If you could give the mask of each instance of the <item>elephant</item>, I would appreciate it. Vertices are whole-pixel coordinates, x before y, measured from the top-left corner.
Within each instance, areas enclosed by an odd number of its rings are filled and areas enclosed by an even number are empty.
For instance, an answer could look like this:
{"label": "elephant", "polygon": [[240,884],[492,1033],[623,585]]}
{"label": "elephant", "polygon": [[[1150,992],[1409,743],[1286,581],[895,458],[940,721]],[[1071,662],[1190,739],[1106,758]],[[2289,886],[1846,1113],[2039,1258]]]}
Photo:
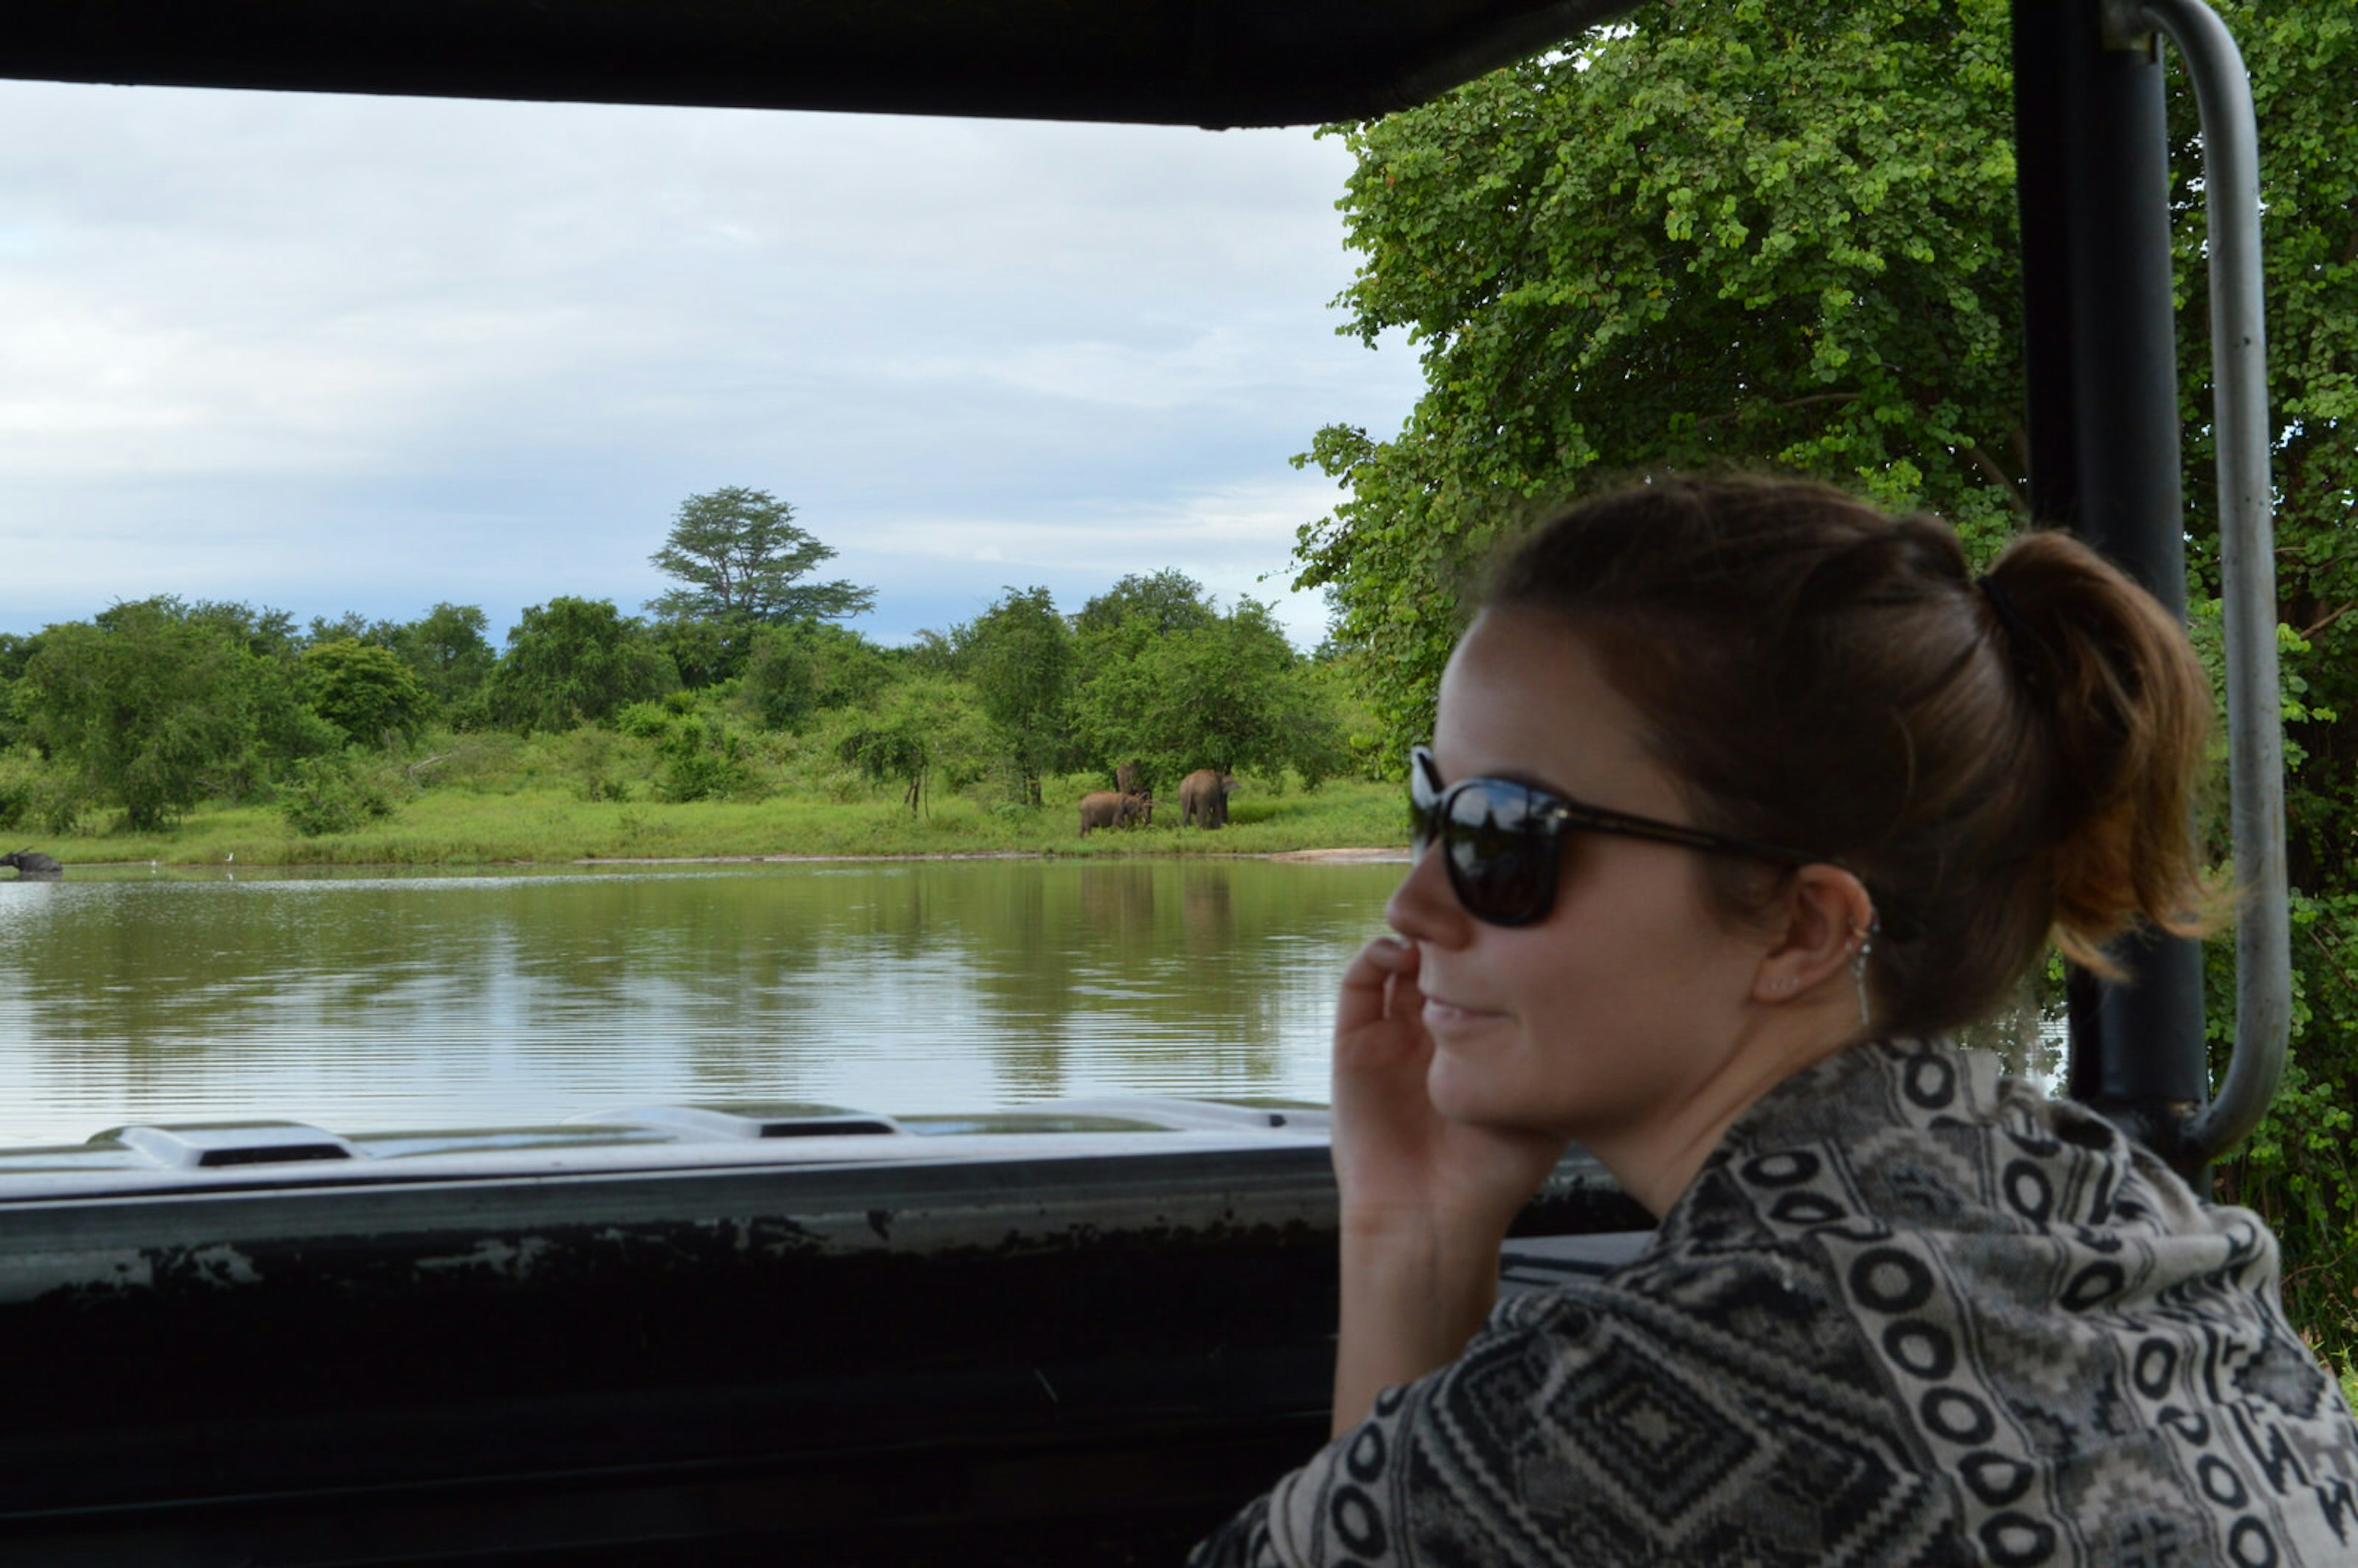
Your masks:
{"label": "elephant", "polygon": [[1130,826],[1151,820],[1152,796],[1150,793],[1098,791],[1086,795],[1079,802],[1080,833],[1085,836],[1091,828]]}
{"label": "elephant", "polygon": [[1226,826],[1228,821],[1228,797],[1237,786],[1237,780],[1228,773],[1210,769],[1201,769],[1188,774],[1182,783],[1180,792],[1182,825],[1215,828]]}
{"label": "elephant", "polygon": [[15,868],[17,872],[17,880],[55,878],[61,874],[63,867],[59,861],[47,854],[28,849],[0,856],[0,864]]}

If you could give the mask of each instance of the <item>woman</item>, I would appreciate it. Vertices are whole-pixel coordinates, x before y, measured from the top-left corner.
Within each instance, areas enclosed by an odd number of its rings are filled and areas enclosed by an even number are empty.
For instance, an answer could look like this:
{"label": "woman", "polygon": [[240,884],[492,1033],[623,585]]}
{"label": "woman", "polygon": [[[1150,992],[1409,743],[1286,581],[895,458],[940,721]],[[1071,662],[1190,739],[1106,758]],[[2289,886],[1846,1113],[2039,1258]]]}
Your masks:
{"label": "woman", "polygon": [[[2276,1243],[2252,1214],[2201,1205],[2172,1173],[2093,1113],[2044,1097],[1942,1035],[1997,1008],[2050,941],[2102,970],[2104,942],[2136,925],[2196,932],[2208,900],[2186,831],[2211,699],[2181,628],[2147,596],[2066,535],[2030,535],[1976,581],[1950,530],[1798,481],[1671,481],[1605,496],[1558,516],[1511,553],[1444,676],[1434,740],[1412,763],[1419,856],[1344,981],[1334,1061],[1335,1162],[1342,1200],[1342,1296],[1333,1444],[1195,1552],[1197,1564],[2358,1563],[2358,1425],[2277,1306]],[[1661,1222],[1647,1251],[1604,1279],[1493,1303],[1506,1225],[1574,1139]]]}

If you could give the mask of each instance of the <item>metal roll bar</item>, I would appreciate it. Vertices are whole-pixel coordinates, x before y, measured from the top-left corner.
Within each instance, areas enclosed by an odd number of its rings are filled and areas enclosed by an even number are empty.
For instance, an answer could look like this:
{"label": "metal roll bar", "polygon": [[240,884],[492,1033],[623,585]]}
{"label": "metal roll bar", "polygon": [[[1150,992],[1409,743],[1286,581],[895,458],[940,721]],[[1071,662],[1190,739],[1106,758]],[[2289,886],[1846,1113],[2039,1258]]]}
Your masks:
{"label": "metal roll bar", "polygon": [[2190,1151],[2205,1162],[2228,1152],[2257,1124],[2272,1100],[2288,1048],[2290,999],[2289,933],[2266,360],[2256,116],[2241,54],[2223,20],[2203,0],[2122,0],[2108,18],[2130,31],[2168,35],[2188,68],[2200,113],[2206,206],[2230,762],[2233,854],[2242,902],[2236,943],[2236,1027],[2233,1054],[2215,1096],[2185,1129]]}

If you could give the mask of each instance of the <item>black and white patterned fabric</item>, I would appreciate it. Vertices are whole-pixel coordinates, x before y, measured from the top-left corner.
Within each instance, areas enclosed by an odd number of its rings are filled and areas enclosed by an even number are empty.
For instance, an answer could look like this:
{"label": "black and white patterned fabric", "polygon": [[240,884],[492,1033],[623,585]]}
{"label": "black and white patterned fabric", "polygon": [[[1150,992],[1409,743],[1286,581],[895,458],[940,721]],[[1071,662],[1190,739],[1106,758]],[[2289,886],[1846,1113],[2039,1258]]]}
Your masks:
{"label": "black and white patterned fabric", "polygon": [[1746,1111],[1637,1260],[1603,1278],[1507,1298],[1457,1363],[1382,1397],[1372,1415],[1196,1549],[1195,1568],[1472,1568],[1476,1565],[2083,1565],[2087,1568],[2351,1568],[2358,1563],[2358,1423],[2277,1305],[2276,1241],[2251,1212],[2201,1204],[2173,1173],[2093,1114],[2001,1075],[1994,1059],[1937,1043],[1857,1046],[1792,1078]]}

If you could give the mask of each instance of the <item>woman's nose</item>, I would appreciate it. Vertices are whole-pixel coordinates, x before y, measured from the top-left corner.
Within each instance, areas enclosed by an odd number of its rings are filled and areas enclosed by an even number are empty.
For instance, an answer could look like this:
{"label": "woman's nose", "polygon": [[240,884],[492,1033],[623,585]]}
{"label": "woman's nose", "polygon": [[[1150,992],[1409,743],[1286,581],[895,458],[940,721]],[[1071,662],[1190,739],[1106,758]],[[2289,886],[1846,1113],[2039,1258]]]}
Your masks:
{"label": "woman's nose", "polygon": [[1452,946],[1462,944],[1472,924],[1455,896],[1447,878],[1444,859],[1446,851],[1434,845],[1419,855],[1386,903],[1385,916],[1388,925],[1400,935],[1412,940]]}

